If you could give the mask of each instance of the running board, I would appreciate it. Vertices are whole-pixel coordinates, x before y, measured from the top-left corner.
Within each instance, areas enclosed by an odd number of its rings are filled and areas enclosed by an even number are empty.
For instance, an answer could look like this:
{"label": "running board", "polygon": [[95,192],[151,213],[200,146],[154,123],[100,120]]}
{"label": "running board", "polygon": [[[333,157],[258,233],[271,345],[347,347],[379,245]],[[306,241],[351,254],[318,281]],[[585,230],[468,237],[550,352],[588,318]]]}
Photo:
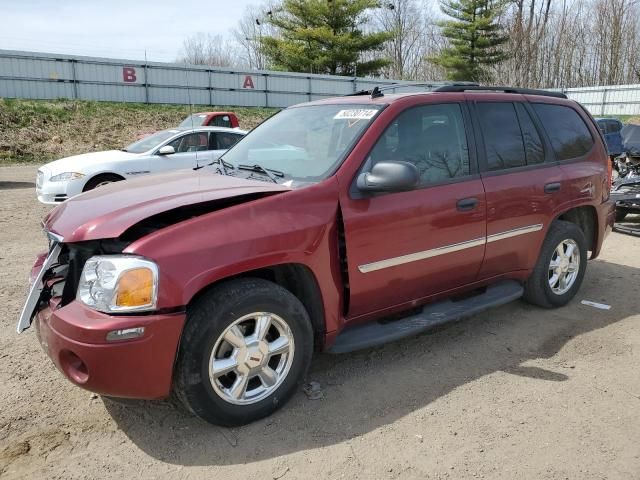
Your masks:
{"label": "running board", "polygon": [[329,349],[329,353],[345,353],[365,348],[376,346],[407,337],[415,336],[434,327],[470,316],[491,308],[505,304],[520,298],[523,293],[523,286],[516,281],[506,280],[487,287],[485,292],[457,301],[453,301],[449,299],[426,305],[420,313],[385,323],[371,322],[347,328],[338,335],[335,342]]}

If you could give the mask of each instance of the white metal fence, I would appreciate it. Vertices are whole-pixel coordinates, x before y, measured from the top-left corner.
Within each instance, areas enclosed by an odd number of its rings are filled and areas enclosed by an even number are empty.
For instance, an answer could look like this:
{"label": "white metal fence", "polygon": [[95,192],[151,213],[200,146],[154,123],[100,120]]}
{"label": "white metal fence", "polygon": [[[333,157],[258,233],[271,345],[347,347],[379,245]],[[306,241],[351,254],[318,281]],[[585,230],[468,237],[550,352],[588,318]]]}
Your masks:
{"label": "white metal fence", "polygon": [[[360,90],[393,83],[412,83],[389,80],[267,71],[236,70],[175,64],[18,51],[0,50],[0,97],[43,99],[67,98],[104,101],[272,107],[283,107],[302,102],[351,93]],[[566,94],[586,106],[595,116],[612,115],[640,115],[640,85],[621,85],[563,89]],[[420,90],[420,87],[409,88],[403,87],[401,91]]]}
{"label": "white metal fence", "polygon": [[265,107],[283,107],[302,102],[351,93],[396,81],[269,71],[237,70],[164,63],[148,62],[16,51],[0,50],[0,97],[44,99],[64,98],[126,102],[248,106]]}

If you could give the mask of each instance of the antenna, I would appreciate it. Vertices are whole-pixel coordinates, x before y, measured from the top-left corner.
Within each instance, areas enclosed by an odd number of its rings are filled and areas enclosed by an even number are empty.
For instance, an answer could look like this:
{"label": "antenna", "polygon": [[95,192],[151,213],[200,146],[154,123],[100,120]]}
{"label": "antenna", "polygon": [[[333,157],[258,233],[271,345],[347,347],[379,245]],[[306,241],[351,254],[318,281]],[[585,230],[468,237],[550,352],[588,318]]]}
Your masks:
{"label": "antenna", "polygon": [[[188,73],[188,69],[185,58],[185,71],[184,69],[187,92],[187,98],[189,106],[189,116],[191,124],[191,132],[195,134],[195,129],[193,115],[193,111],[190,93],[190,85]],[[198,150],[196,146],[195,155],[195,163],[196,163],[195,167],[199,167],[198,156]],[[207,143],[209,140],[207,137]]]}

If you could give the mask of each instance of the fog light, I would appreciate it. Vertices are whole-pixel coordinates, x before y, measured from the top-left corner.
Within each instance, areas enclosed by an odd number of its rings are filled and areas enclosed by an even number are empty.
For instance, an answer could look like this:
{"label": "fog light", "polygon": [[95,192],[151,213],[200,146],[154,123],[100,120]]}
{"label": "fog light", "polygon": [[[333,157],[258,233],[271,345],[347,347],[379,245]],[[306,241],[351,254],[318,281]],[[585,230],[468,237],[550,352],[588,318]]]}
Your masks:
{"label": "fog light", "polygon": [[116,341],[132,339],[140,337],[144,334],[144,327],[137,327],[131,328],[111,331],[107,333],[106,340],[109,341]]}

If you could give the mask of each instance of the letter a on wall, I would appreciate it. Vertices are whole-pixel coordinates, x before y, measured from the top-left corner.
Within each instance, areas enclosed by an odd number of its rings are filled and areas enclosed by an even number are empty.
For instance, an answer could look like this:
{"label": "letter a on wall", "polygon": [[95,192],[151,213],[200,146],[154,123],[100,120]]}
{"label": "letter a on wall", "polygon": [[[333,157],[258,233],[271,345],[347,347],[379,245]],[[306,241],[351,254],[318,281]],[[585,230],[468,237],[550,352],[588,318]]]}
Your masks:
{"label": "letter a on wall", "polygon": [[242,88],[247,89],[253,89],[255,88],[252,76],[248,75],[246,75],[244,79],[243,85]]}
{"label": "letter a on wall", "polygon": [[136,72],[135,68],[131,67],[123,67],[123,81],[128,83],[132,83],[137,81]]}

